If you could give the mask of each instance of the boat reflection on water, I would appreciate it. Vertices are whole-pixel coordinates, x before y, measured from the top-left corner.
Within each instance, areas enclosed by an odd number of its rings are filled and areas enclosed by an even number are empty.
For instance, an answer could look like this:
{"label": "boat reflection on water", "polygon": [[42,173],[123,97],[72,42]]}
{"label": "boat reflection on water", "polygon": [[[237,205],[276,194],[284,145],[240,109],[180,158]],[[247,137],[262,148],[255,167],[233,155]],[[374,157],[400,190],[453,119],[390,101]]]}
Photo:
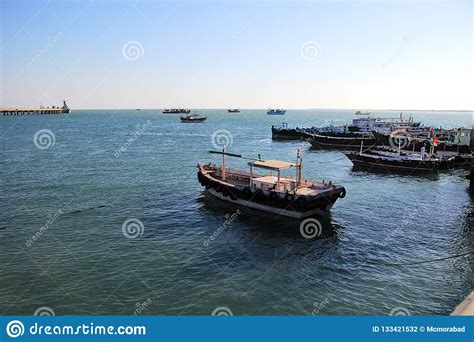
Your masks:
{"label": "boat reflection on water", "polygon": [[330,238],[337,236],[343,233],[344,227],[334,221],[330,212],[323,217],[316,216],[304,219],[297,219],[255,210],[221,201],[205,191],[203,196],[198,197],[198,202],[203,205],[199,208],[206,212],[206,216],[210,216],[215,217],[218,224],[222,224],[228,219],[233,220],[228,226],[239,226],[236,230],[251,232],[264,235],[273,239],[286,238],[286,239],[307,241]]}

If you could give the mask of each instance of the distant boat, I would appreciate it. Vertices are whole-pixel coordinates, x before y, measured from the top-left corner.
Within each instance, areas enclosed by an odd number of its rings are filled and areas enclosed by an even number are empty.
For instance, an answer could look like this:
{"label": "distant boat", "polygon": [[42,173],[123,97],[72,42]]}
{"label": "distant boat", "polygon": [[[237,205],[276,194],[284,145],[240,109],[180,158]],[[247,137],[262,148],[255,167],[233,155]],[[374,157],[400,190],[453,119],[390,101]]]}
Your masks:
{"label": "distant boat", "polygon": [[228,113],[240,113],[240,109],[228,109]]}
{"label": "distant boat", "polygon": [[142,109],[138,108],[137,107],[136,111],[140,111]]}
{"label": "distant boat", "polygon": [[181,122],[186,123],[198,122],[202,122],[206,120],[207,118],[208,117],[203,117],[198,114],[194,113],[195,114],[192,114],[184,116],[180,116],[180,118]]}
{"label": "distant boat", "polygon": [[163,110],[163,114],[187,114],[191,112],[191,110],[189,109],[177,108],[173,108],[171,109],[165,109]]}
{"label": "distant boat", "polygon": [[280,109],[268,109],[267,114],[268,115],[284,115],[286,112],[286,110]]}
{"label": "distant boat", "polygon": [[355,112],[355,115],[363,115],[367,116],[371,114],[371,112],[362,112],[359,110]]}

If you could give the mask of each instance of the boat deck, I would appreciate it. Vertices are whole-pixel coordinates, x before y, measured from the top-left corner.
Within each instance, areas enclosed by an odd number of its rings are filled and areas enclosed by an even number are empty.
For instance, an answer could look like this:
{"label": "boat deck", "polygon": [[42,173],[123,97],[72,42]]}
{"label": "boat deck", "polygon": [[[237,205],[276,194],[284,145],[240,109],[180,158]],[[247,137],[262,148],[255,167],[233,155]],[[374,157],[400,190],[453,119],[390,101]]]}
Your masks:
{"label": "boat deck", "polygon": [[[315,196],[328,191],[332,189],[331,185],[323,183],[306,180],[302,180],[300,187],[296,190],[295,194],[303,196]],[[250,174],[240,170],[226,169],[226,178],[225,182],[231,185],[237,186],[248,187],[250,184]],[[265,184],[261,189],[270,190],[277,184],[278,178],[272,175],[263,176],[254,174],[251,182],[256,183]],[[293,191],[296,186],[296,179],[289,177],[280,177],[280,185],[285,186]],[[211,176],[217,179],[222,179],[220,170],[211,171]]]}

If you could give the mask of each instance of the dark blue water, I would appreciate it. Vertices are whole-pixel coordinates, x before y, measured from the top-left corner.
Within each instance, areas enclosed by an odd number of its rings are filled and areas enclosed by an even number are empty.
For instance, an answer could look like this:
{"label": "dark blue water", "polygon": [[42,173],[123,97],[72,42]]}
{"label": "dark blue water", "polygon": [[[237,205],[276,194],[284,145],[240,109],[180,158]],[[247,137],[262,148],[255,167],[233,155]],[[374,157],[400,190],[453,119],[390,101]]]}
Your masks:
{"label": "dark blue water", "polygon": [[[209,117],[203,124],[181,124],[177,115],[163,115],[160,110],[89,111],[76,111],[66,116],[24,116],[0,117],[0,274],[0,314],[32,314],[38,307],[47,306],[57,314],[134,314],[141,307],[140,314],[210,314],[216,307],[227,307],[236,315],[256,314],[275,315],[387,315],[395,308],[404,308],[414,315],[449,314],[472,287],[472,260],[468,257],[417,265],[395,265],[440,258],[474,250],[470,222],[471,203],[463,170],[447,172],[431,177],[414,177],[354,172],[343,153],[335,151],[310,151],[306,142],[272,142],[270,126],[284,119],[294,126],[335,124],[349,122],[354,111],[325,110],[288,111],[285,117],[268,117],[263,110],[243,111],[239,114],[228,114],[222,110],[202,111]],[[205,196],[196,177],[196,163],[220,160],[206,153],[213,148],[212,135],[218,130],[227,130],[224,135],[231,144],[229,151],[270,159],[294,160],[297,147],[302,149],[305,179],[331,180],[347,187],[347,198],[338,200],[328,216],[323,220],[324,232],[320,238],[304,239],[299,232],[299,222],[241,208],[239,215],[236,207]],[[414,112],[415,120],[422,120],[425,124],[447,127],[470,127],[472,113],[433,112]],[[34,134],[43,129],[49,130],[55,137],[44,135],[34,143]],[[131,218],[143,226],[127,226],[124,234],[122,225]],[[232,166],[246,167],[240,160],[229,160]],[[206,246],[204,242],[217,231],[217,237]],[[398,116],[398,112],[381,112],[386,116]],[[224,226],[226,215],[233,218]]]}

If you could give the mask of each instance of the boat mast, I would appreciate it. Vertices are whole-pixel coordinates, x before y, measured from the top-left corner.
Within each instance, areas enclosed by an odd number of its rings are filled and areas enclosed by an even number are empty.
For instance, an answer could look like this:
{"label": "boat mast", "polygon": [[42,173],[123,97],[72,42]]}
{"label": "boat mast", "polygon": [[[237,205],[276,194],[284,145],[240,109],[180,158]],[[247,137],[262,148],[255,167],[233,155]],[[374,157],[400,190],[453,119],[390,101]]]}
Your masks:
{"label": "boat mast", "polygon": [[297,168],[297,186],[298,188],[301,184],[301,175],[302,163],[302,159],[300,155],[300,150],[298,147],[297,152],[297,162],[296,160]]}
{"label": "boat mast", "polygon": [[223,147],[222,152],[222,160],[221,171],[222,179],[224,182],[226,177],[225,170],[225,147]]}

